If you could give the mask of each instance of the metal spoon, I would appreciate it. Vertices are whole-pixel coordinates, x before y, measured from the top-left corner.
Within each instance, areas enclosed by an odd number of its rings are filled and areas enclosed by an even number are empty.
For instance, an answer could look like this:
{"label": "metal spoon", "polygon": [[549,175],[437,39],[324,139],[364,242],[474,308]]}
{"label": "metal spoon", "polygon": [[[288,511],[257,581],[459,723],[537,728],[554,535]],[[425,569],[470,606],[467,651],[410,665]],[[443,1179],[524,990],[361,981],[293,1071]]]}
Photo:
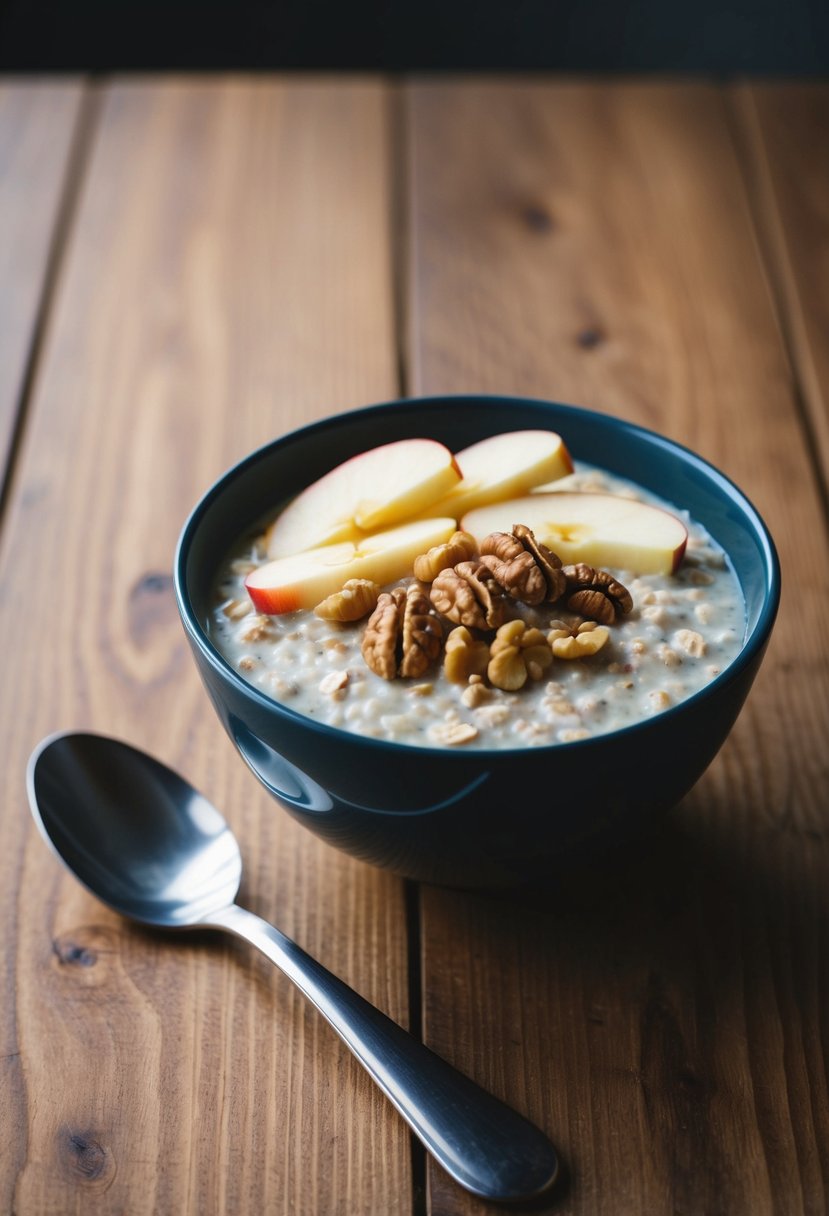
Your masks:
{"label": "metal spoon", "polygon": [[180,776],[151,757],[119,741],[99,735],[67,732],[45,738],[32,753],[26,775],[32,813],[45,839],[72,873],[98,898],[126,917],[161,928],[224,928],[254,945],[282,970],[317,1007],[392,1102],[427,1149],[461,1186],[485,1198],[510,1202],[535,1197],[553,1185],[559,1167],[555,1150],[540,1130],[431,1052],[265,921],[234,903],[242,876],[241,850],[221,814]]}

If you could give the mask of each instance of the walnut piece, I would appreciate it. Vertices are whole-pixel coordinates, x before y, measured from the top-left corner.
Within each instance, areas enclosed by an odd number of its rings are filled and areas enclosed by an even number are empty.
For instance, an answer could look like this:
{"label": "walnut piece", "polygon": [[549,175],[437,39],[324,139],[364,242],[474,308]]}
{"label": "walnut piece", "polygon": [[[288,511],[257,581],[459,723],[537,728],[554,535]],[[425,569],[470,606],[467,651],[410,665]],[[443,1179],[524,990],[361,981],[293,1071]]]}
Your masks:
{"label": "walnut piece", "polygon": [[363,657],[371,670],[384,679],[391,680],[398,675],[405,677],[417,677],[423,674],[438,656],[441,647],[443,631],[439,620],[432,611],[428,599],[419,584],[413,582],[407,588],[401,587],[380,594],[375,609],[366,625],[361,647]]}
{"label": "walnut piece", "polygon": [[512,530],[515,537],[520,540],[525,549],[532,553],[537,563],[543,572],[547,583],[547,592],[546,599],[551,602],[558,600],[564,592],[566,585],[566,580],[563,573],[561,561],[557,555],[538,541],[530,528],[522,524],[515,524]]}
{"label": "walnut piece", "polygon": [[567,584],[564,594],[567,609],[605,625],[611,625],[621,616],[630,612],[633,607],[633,600],[627,589],[607,572],[595,569],[584,563],[562,567]]}
{"label": "walnut piece", "polygon": [[314,614],[323,619],[344,622],[360,620],[371,613],[377,605],[380,589],[374,581],[363,579],[351,579],[346,582],[341,590],[330,595],[314,608]]}
{"label": "walnut piece", "polygon": [[552,651],[541,630],[527,627],[523,620],[517,619],[504,624],[498,631],[490,649],[490,661],[487,668],[487,673],[490,683],[503,690],[516,691],[525,685],[527,679],[540,680],[552,662]]}
{"label": "walnut piece", "polygon": [[467,684],[470,676],[483,674],[486,670],[490,655],[489,645],[485,642],[474,639],[465,626],[458,626],[448,634],[445,645],[444,672],[450,683]]}
{"label": "walnut piece", "polygon": [[587,620],[572,628],[559,621],[553,622],[553,627],[546,636],[554,657],[562,659],[577,659],[591,656],[599,651],[606,643],[610,637],[609,629],[603,625],[598,625],[594,620]]}
{"label": "walnut piece", "polygon": [[476,540],[470,534],[462,531],[456,531],[447,542],[433,547],[425,554],[419,556],[415,559],[413,569],[415,577],[421,581],[431,583],[442,570],[455,567],[458,563],[472,559],[476,552]]}
{"label": "walnut piece", "polygon": [[556,601],[564,591],[566,585],[559,558],[538,541],[527,525],[513,525],[512,534],[495,532],[486,537],[481,545],[481,560],[492,572],[496,580],[511,597],[534,606],[545,600]]}
{"label": "walnut piece", "polygon": [[452,569],[445,569],[438,574],[430,588],[430,599],[435,608],[455,624],[480,629],[496,629],[503,623],[506,613],[506,597],[489,569],[480,562],[466,561],[458,564]]}

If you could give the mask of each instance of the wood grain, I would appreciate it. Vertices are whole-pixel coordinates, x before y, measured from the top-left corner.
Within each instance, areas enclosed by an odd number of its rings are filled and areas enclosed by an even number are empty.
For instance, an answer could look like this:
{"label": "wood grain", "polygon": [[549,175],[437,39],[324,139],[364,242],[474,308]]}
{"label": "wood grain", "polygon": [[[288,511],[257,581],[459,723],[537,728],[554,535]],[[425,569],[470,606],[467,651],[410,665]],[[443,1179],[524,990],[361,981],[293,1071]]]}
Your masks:
{"label": "wood grain", "polygon": [[792,84],[750,83],[734,89],[735,112],[746,150],[761,234],[772,280],[780,298],[781,322],[796,368],[817,456],[822,464],[825,478],[829,481],[829,286],[829,84]]}
{"label": "wood grain", "polygon": [[197,494],[232,461],[273,434],[339,409],[396,394],[394,247],[408,236],[412,255],[404,295],[412,392],[499,390],[582,402],[656,427],[701,450],[740,482],[768,518],[781,550],[787,594],[765,668],[724,751],[678,812],[613,864],[517,899],[421,892],[424,1029],[429,1043],[538,1122],[563,1150],[568,1176],[545,1210],[583,1215],[823,1213],[829,1206],[827,983],[827,740],[826,535],[809,447],[825,460],[823,299],[826,190],[819,134],[825,111],[820,89],[755,88],[737,95],[701,86],[448,82],[405,90],[410,194],[395,212],[387,86],[365,81],[124,81],[100,90],[95,136],[76,207],[65,206],[74,84],[0,98],[0,150],[14,169],[0,193],[18,223],[0,367],[0,408],[32,390],[0,545],[0,619],[7,641],[4,663],[2,916],[7,935],[0,1028],[0,1208],[19,1213],[369,1213],[486,1211],[434,1169],[424,1200],[404,1129],[323,1024],[264,961],[209,937],[178,943],[129,928],[65,878],[30,827],[21,774],[30,748],[45,731],[72,725],[122,734],[177,766],[225,810],[240,838],[247,868],[243,897],[402,1023],[407,1019],[405,908],[400,883],[329,851],[276,810],[243,769],[204,702],[174,611],[169,573],[176,532]]}
{"label": "wood grain", "polygon": [[178,767],[228,814],[246,858],[243,902],[296,937],[308,950],[402,1023],[408,1018],[405,913],[400,882],[334,853],[280,813],[240,763],[205,701],[175,613],[170,572],[176,534],[195,499],[229,463],[275,434],[338,409],[394,395],[396,389],[385,90],[372,82],[167,80],[119,82],[103,90],[100,123],[67,249],[22,446],[2,555],[0,614],[6,642],[2,715],[4,833],[2,895],[7,990],[17,996],[3,1011],[0,1208],[23,1215],[56,1213],[409,1212],[411,1187],[408,1137],[402,1123],[318,1016],[263,959],[210,937],[172,940],[141,932],[109,914],[62,872],[30,825],[23,784],[26,756],[40,736],[57,728],[86,727],[125,737]]}
{"label": "wood grain", "polygon": [[[413,391],[526,393],[585,405],[655,427],[703,453],[741,484],[766,516],[781,550],[787,593],[767,660],[737,727],[712,767],[678,811],[637,848],[552,890],[507,900],[423,890],[421,913],[425,1036],[433,1046],[536,1120],[560,1146],[570,1174],[548,1210],[585,1215],[819,1213],[829,1206],[829,1100],[826,1094],[829,854],[826,809],[829,646],[822,624],[829,566],[825,524],[796,404],[797,387],[779,331],[724,95],[710,86],[477,82],[420,83],[410,95],[411,181],[410,351]],[[430,1172],[430,1211],[442,1215],[486,1210]]]}
{"label": "wood grain", "polygon": [[83,92],[82,84],[74,80],[53,82],[0,79],[0,282],[3,288],[0,294],[0,470],[6,469],[20,401],[40,323],[39,313],[54,245],[53,241],[65,196],[73,137],[79,117]]}

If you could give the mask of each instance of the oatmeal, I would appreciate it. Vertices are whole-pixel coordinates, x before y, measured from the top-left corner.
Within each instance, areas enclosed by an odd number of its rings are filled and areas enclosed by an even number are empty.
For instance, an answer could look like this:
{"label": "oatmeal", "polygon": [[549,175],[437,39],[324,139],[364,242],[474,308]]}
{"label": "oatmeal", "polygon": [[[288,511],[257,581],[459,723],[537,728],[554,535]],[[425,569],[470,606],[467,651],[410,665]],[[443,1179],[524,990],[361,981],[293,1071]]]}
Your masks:
{"label": "oatmeal", "polygon": [[585,491],[659,506],[681,520],[689,532],[683,561],[674,573],[641,574],[620,565],[598,569],[586,561],[563,565],[547,562],[526,521],[514,519],[513,535],[497,533],[476,551],[466,538],[448,534],[410,563],[411,573],[384,586],[359,578],[320,598],[317,607],[269,614],[253,607],[244,580],[268,561],[266,534],[246,538],[225,560],[217,578],[215,607],[206,626],[211,640],[230,665],[258,690],[311,718],[343,730],[399,743],[444,748],[529,748],[579,740],[622,728],[672,707],[712,681],[738,655],[744,636],[746,610],[737,580],[720,548],[700,525],[628,481],[582,464],[554,484],[563,501]]}

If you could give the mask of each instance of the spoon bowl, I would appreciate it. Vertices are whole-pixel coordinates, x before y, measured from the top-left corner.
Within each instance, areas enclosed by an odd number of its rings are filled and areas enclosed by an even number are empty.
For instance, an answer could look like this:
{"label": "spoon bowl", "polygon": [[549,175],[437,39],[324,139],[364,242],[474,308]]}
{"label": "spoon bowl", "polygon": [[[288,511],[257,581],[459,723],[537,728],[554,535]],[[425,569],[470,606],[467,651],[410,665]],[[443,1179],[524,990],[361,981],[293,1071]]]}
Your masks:
{"label": "spoon bowl", "polygon": [[430,1153],[469,1192],[494,1200],[514,1201],[533,1198],[551,1187],[558,1173],[558,1159],[551,1142],[533,1124],[451,1067],[318,963],[279,930],[235,903],[243,870],[239,846],[219,811],[177,774],[153,758],[115,739],[87,733],[60,733],[42,740],[30,758],[26,780],[32,813],[46,841],[71,872],[99,899],[125,916],[158,928],[210,928],[226,930],[252,943],[287,975],[318,1009],[389,1098]]}
{"label": "spoon bowl", "polygon": [[176,773],[149,756],[120,741],[93,734],[62,733],[41,741],[29,762],[28,783],[31,811],[46,841],[75,876],[97,897],[126,917],[162,928],[181,928],[204,924],[205,917],[234,903],[242,878],[242,859],[236,839],[219,811]]}

